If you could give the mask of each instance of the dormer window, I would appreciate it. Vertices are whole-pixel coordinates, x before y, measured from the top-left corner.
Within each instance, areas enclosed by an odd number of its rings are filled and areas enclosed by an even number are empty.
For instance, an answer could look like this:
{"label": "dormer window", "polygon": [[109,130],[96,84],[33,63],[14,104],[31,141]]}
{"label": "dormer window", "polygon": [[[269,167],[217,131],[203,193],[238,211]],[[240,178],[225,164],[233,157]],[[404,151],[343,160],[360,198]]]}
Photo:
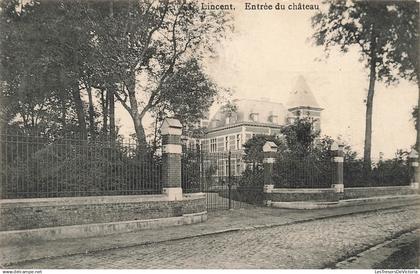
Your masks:
{"label": "dormer window", "polygon": [[278,116],[276,115],[270,115],[268,121],[269,119],[269,122],[276,124],[278,124]]}
{"label": "dormer window", "polygon": [[259,114],[257,113],[251,113],[250,116],[250,120],[253,121],[258,122],[259,120]]}

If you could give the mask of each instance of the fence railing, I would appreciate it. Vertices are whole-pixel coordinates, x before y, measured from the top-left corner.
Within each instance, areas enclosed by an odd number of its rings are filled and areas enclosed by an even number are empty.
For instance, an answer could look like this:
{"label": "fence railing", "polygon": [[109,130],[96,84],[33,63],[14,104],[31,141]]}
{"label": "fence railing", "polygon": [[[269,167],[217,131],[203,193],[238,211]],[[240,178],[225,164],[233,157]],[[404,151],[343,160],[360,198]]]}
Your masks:
{"label": "fence railing", "polygon": [[206,192],[207,210],[238,208],[242,207],[246,204],[251,205],[262,204],[262,194],[263,187],[262,182],[257,182],[253,179],[260,178],[261,169],[250,169],[250,165],[244,161],[242,152],[231,152],[227,151],[213,152],[205,152],[197,150],[188,150],[184,149],[182,156],[181,166],[182,187],[184,193],[199,192]]}
{"label": "fence railing", "polygon": [[334,176],[334,163],[330,161],[299,160],[289,160],[285,161],[278,161],[274,164],[273,171],[273,178],[276,188],[329,188],[333,182]]}
{"label": "fence railing", "polygon": [[210,153],[197,150],[185,149],[182,155],[181,166],[182,187],[184,192],[215,191],[227,187],[229,183],[233,186],[239,183],[243,172],[245,169],[245,164],[242,158],[242,153],[228,152],[227,151]]}
{"label": "fence railing", "polygon": [[202,170],[204,166],[203,157],[199,150],[190,150],[184,150],[181,159],[181,186],[184,193],[190,193],[201,192],[203,188],[202,181]]}
{"label": "fence railing", "polygon": [[357,187],[380,186],[400,186],[409,185],[412,171],[407,161],[403,160],[392,159],[392,160],[381,161],[374,164],[370,170],[364,169],[363,161],[345,161],[343,167],[343,179],[345,187]]}
{"label": "fence railing", "polygon": [[[230,181],[232,187],[239,186],[256,187],[263,185],[263,168],[262,163],[250,163],[245,161],[240,153],[233,153],[229,156],[228,152],[205,153],[201,153],[196,150],[185,150],[182,157],[182,186],[185,193],[191,192],[208,191],[222,189]],[[336,163],[331,160],[313,160],[309,159],[297,160],[285,160],[277,159],[273,167],[273,180],[276,188],[330,188],[334,181],[337,171]],[[409,185],[412,170],[407,161],[399,160],[388,160],[374,164],[370,171],[366,171],[363,165],[363,161],[345,161],[343,167],[343,179],[345,187],[381,186],[398,186]],[[230,167],[230,180],[228,178]]]}
{"label": "fence railing", "polygon": [[0,135],[0,198],[29,198],[119,195],[153,194],[161,193],[161,159],[138,150],[136,144],[116,142],[97,142],[84,140],[66,139],[52,141],[41,137],[27,136]]}

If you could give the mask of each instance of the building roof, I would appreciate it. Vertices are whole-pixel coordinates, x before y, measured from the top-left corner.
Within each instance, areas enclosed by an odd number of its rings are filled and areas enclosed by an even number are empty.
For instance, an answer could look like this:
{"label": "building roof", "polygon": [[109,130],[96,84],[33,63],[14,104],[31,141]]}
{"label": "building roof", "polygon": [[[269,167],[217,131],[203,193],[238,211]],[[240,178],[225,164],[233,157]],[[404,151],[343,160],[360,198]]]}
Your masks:
{"label": "building roof", "polygon": [[233,126],[236,124],[249,123],[258,124],[266,126],[280,126],[285,124],[288,116],[293,109],[301,107],[322,110],[317,102],[304,77],[300,75],[297,80],[295,85],[291,92],[287,105],[287,109],[282,103],[277,102],[273,102],[266,98],[256,99],[237,99],[232,102],[236,107],[236,111],[233,113],[227,113],[222,106],[213,116],[209,122],[208,129],[213,129],[228,126]]}
{"label": "building roof", "polygon": [[307,84],[305,78],[301,75],[300,75],[297,80],[295,85],[292,90],[290,94],[289,100],[287,104],[288,108],[303,107],[305,107],[320,108],[320,107],[313,94],[311,90]]}
{"label": "building roof", "polygon": [[[220,108],[214,115],[210,121],[209,129],[213,128],[222,127],[228,125],[232,125],[236,123],[249,122],[257,122],[263,124],[283,125],[285,123],[286,119],[287,112],[283,104],[271,101],[267,99],[261,99],[257,100],[253,99],[237,99],[233,101],[237,111],[233,112],[228,120],[229,114],[223,111],[223,108]],[[259,114],[257,119],[255,114]]]}

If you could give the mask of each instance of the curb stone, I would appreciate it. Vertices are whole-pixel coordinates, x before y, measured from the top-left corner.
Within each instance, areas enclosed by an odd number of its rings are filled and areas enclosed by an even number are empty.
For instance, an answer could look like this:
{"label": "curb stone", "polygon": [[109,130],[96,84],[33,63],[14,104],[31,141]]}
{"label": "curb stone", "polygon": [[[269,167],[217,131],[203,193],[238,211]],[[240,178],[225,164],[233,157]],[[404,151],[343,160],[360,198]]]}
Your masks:
{"label": "curb stone", "polygon": [[420,228],[420,225],[417,225],[413,226],[409,229],[407,229],[397,232],[391,236],[388,237],[383,241],[372,244],[360,249],[355,251],[348,255],[344,256],[340,258],[334,262],[326,264],[321,268],[326,269],[339,269],[339,265],[347,262],[357,258],[364,253],[381,247],[386,245],[390,243],[394,240],[405,234],[411,233],[412,232]]}

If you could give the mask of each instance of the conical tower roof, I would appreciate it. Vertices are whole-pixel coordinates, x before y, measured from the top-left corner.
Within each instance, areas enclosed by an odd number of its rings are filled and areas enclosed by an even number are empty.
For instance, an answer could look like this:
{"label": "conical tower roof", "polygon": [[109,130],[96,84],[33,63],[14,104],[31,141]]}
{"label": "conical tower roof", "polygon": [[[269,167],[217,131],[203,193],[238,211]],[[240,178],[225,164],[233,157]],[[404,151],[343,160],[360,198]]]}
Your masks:
{"label": "conical tower roof", "polygon": [[297,80],[295,86],[294,86],[289,98],[287,105],[289,108],[304,107],[320,108],[320,107],[313,94],[306,82],[305,78],[301,75],[300,75]]}

